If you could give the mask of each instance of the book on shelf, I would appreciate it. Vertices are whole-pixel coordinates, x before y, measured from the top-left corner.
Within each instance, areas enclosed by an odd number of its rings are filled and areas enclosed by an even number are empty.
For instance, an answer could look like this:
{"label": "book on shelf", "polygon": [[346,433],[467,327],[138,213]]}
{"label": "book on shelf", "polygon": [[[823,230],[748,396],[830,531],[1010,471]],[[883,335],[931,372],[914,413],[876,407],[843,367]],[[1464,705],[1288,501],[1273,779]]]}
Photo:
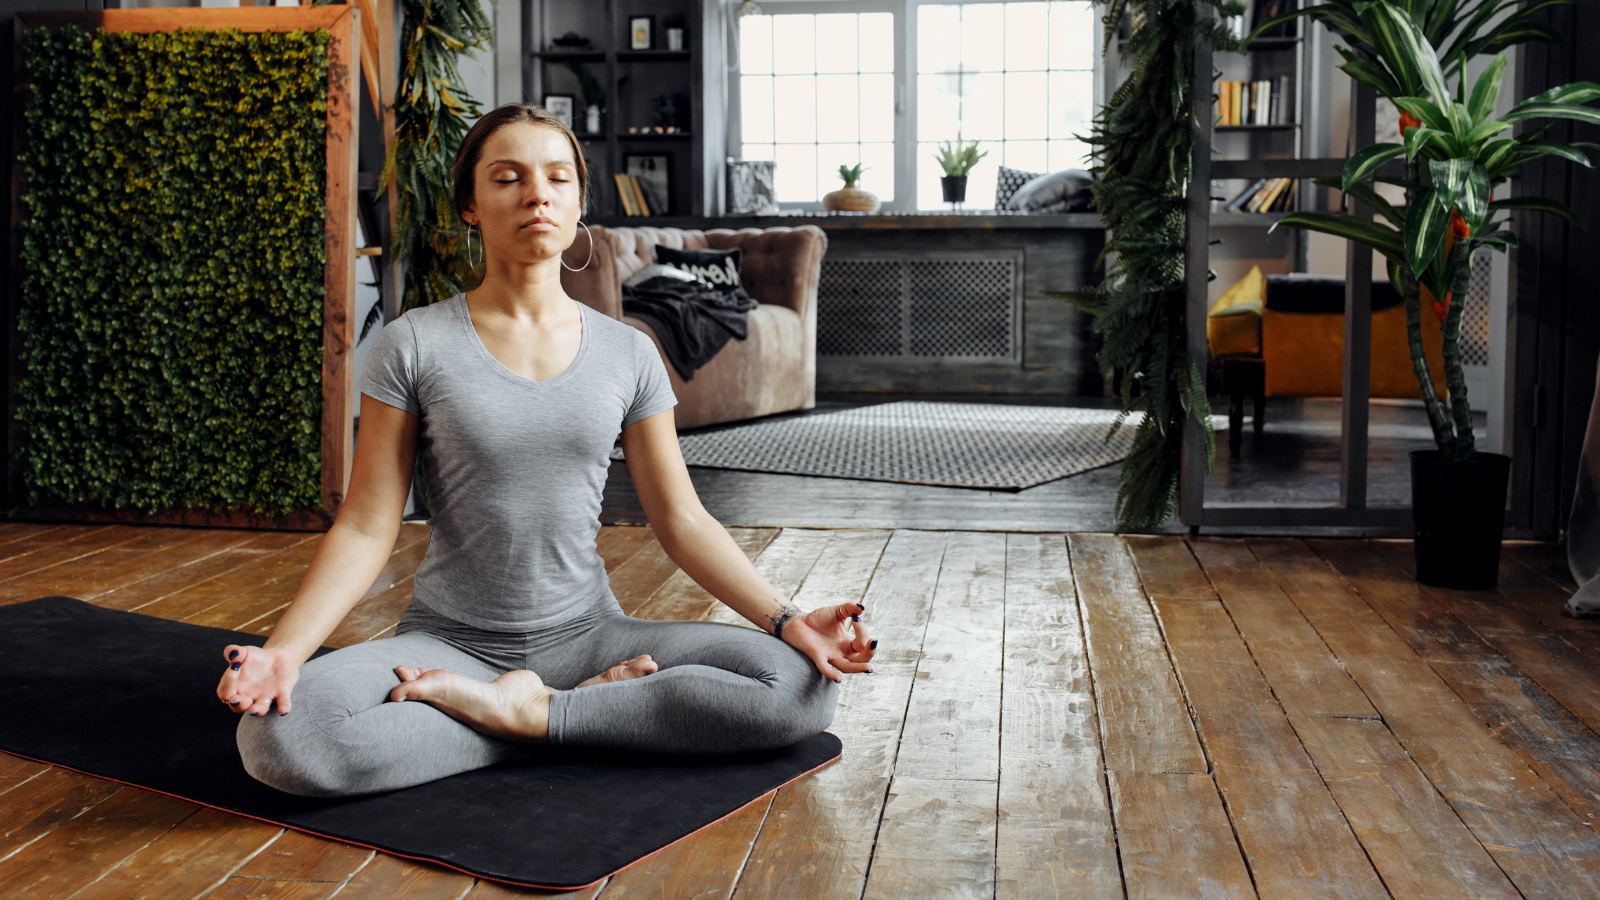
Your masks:
{"label": "book on shelf", "polygon": [[1268,179],[1258,178],[1228,202],[1226,211],[1232,213],[1239,212],[1246,202],[1252,199],[1256,192],[1266,185]]}
{"label": "book on shelf", "polygon": [[1228,213],[1244,212],[1253,213],[1283,212],[1289,210],[1295,191],[1295,180],[1287,177],[1280,178],[1258,178],[1231,200],[1225,208]]}
{"label": "book on shelf", "polygon": [[1214,113],[1218,126],[1259,126],[1289,124],[1289,117],[1286,99],[1290,84],[1289,76],[1279,76],[1275,78],[1250,81],[1223,80],[1219,82]]}
{"label": "book on shelf", "polygon": [[619,197],[625,216],[645,217],[662,214],[664,207],[654,195],[653,190],[647,195],[637,177],[624,174],[614,174],[613,179],[616,184]]}

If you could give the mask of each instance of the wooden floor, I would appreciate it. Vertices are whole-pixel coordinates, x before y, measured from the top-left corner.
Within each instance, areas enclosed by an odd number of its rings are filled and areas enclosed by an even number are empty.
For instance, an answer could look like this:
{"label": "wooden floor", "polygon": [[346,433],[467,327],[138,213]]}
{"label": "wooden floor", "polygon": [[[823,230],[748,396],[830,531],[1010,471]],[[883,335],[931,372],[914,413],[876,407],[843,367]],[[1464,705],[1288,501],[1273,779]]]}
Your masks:
{"label": "wooden floor", "polygon": [[[1462,593],[1418,588],[1408,577],[1408,544],[1358,541],[1196,539],[1079,534],[736,528],[735,538],[771,581],[806,606],[861,599],[882,648],[875,675],[848,679],[833,728],[845,743],[844,759],[597,886],[568,895],[578,898],[1377,897],[1600,897],[1600,629],[1559,617],[1566,577],[1559,552],[1541,545],[1508,546],[1498,592]],[[0,898],[353,898],[469,900],[535,895],[0,754]],[[287,602],[319,538],[302,534],[0,524],[0,604],[57,592],[166,618],[266,633]],[[676,570],[645,527],[608,527],[599,540],[616,595],[630,613],[647,618],[723,618],[711,599]],[[341,646],[388,635],[406,604],[428,531],[411,525],[381,578],[329,642]]]}

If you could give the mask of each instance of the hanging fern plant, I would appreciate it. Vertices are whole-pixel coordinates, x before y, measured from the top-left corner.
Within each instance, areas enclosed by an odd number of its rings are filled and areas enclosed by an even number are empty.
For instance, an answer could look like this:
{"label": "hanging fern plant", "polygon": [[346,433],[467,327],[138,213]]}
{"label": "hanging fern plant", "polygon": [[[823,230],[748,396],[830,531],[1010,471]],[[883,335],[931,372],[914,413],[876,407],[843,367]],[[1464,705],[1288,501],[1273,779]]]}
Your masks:
{"label": "hanging fern plant", "polygon": [[1192,89],[1196,46],[1203,37],[1222,50],[1237,46],[1220,19],[1243,13],[1236,0],[1109,0],[1105,13],[1107,54],[1125,16],[1131,18],[1131,32],[1120,48],[1123,59],[1132,61],[1131,72],[1096,116],[1090,138],[1097,177],[1090,190],[1109,234],[1101,259],[1110,261],[1101,284],[1092,290],[1062,296],[1093,313],[1092,329],[1105,337],[1099,360],[1101,371],[1111,372],[1121,398],[1123,415],[1112,427],[1113,434],[1130,415],[1139,415],[1130,452],[1121,468],[1115,514],[1118,532],[1156,529],[1173,514],[1177,501],[1185,419],[1192,415],[1203,425],[1206,469],[1210,471],[1214,450],[1204,375],[1187,350],[1184,246],[1188,191],[1209,189],[1209,185],[1192,186]]}
{"label": "hanging fern plant", "polygon": [[396,255],[406,266],[402,308],[409,309],[447,299],[468,286],[473,276],[465,254],[464,231],[449,207],[450,170],[461,141],[482,110],[463,87],[456,60],[468,50],[489,50],[493,36],[492,23],[477,0],[405,0],[400,79],[395,100],[396,133],[380,184],[394,177],[398,194],[395,242]]}

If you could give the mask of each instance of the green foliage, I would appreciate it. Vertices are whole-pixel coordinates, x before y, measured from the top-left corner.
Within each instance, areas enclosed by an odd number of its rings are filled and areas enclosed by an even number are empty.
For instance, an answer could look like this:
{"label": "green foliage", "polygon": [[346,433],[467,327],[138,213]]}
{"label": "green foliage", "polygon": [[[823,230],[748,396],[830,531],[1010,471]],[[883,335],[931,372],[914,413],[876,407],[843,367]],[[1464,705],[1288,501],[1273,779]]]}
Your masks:
{"label": "green foliage", "polygon": [[466,252],[466,230],[450,207],[450,175],[456,152],[472,121],[482,115],[479,105],[466,93],[457,66],[457,58],[468,49],[488,49],[493,35],[492,23],[476,0],[405,0],[400,79],[395,100],[396,136],[379,183],[395,178],[398,196],[395,246],[397,258],[406,264],[403,307],[408,309],[449,299],[475,280]]}
{"label": "green foliage", "polygon": [[[1428,23],[1439,14],[1427,4],[1379,1],[1358,5],[1345,38],[1366,47],[1361,56],[1347,50],[1343,70],[1391,99],[1402,112],[1403,144],[1375,144],[1351,155],[1341,179],[1322,181],[1372,205],[1390,224],[1351,215],[1297,212],[1273,224],[1328,233],[1373,247],[1388,259],[1391,279],[1405,297],[1412,360],[1437,446],[1449,459],[1470,459],[1476,449],[1459,348],[1462,303],[1450,299],[1463,297],[1470,278],[1472,252],[1481,245],[1504,251],[1515,245],[1515,235],[1493,213],[1513,209],[1549,212],[1581,225],[1575,214],[1557,201],[1541,198],[1517,198],[1491,202],[1490,197],[1525,162],[1552,155],[1590,167],[1589,153],[1600,148],[1588,143],[1557,143],[1541,140],[1543,129],[1528,130],[1514,138],[1497,137],[1519,122],[1541,119],[1567,119],[1600,123],[1600,109],[1582,105],[1600,97],[1600,85],[1582,82],[1559,86],[1516,105],[1504,116],[1493,118],[1508,63],[1503,55],[1491,62],[1468,91],[1464,53],[1449,67],[1457,86],[1453,95],[1437,46],[1444,38],[1429,37]],[[1441,399],[1429,371],[1421,340],[1422,291],[1425,287],[1443,312],[1443,361],[1447,396]],[[1403,156],[1407,164],[1405,205],[1397,207],[1382,199],[1370,182],[1382,163]],[[1445,30],[1451,46],[1479,47],[1485,42]],[[1460,233],[1451,241],[1446,234],[1459,227]]]}
{"label": "green foliage", "polygon": [[25,372],[18,413],[28,429],[21,460],[31,503],[50,499],[155,509],[189,507],[279,514],[319,505],[328,38],[326,32],[256,33],[188,30],[164,34],[104,33],[67,27],[29,34],[25,218],[22,224],[24,279],[19,310]]}
{"label": "green foliage", "polygon": [[[1224,50],[1235,44],[1217,16],[1240,14],[1238,3],[1219,0],[1111,0],[1103,21],[1113,25],[1130,12],[1134,27],[1121,52],[1133,61],[1130,74],[1096,116],[1091,137],[1098,178],[1091,185],[1095,203],[1110,234],[1101,259],[1111,259],[1101,284],[1094,290],[1067,298],[1093,313],[1092,329],[1105,337],[1099,360],[1102,371],[1111,372],[1121,397],[1124,417],[1140,412],[1131,449],[1122,466],[1115,513],[1118,531],[1156,529],[1172,515],[1177,502],[1185,420],[1192,415],[1203,427],[1206,469],[1211,468],[1214,446],[1204,376],[1188,353],[1186,327],[1185,248],[1187,194],[1194,187],[1190,177],[1193,149],[1191,112],[1195,49],[1202,37]],[[1107,28],[1108,50],[1116,29]]]}
{"label": "green foliage", "polygon": [[568,68],[573,72],[580,84],[580,89],[584,99],[586,107],[604,107],[606,100],[604,91],[598,79],[581,64],[574,62],[568,64]]}
{"label": "green foliage", "polygon": [[946,141],[940,144],[936,158],[946,176],[967,176],[980,160],[988,155],[988,151],[978,152],[980,141],[964,142],[959,135],[954,142]]}
{"label": "green foliage", "polygon": [[850,166],[841,164],[838,169],[839,175],[843,181],[846,187],[852,187],[858,183],[861,175],[867,167],[859,163],[856,166]]}

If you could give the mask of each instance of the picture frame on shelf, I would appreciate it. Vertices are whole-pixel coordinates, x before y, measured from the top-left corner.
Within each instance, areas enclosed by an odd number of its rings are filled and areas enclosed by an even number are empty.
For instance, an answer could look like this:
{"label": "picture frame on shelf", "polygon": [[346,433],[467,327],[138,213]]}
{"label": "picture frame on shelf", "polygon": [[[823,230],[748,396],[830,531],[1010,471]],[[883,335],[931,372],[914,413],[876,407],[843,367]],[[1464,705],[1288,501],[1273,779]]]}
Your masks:
{"label": "picture frame on shelf", "polygon": [[547,93],[543,97],[542,105],[548,112],[561,120],[569,128],[573,127],[576,104],[574,95],[568,94]]}
{"label": "picture frame on shelf", "polygon": [[653,39],[655,31],[655,16],[651,14],[629,16],[629,48],[636,51],[653,49]]}
{"label": "picture frame on shelf", "polygon": [[629,153],[624,155],[623,172],[637,180],[651,207],[659,215],[670,213],[670,158],[667,154],[644,153]]}

